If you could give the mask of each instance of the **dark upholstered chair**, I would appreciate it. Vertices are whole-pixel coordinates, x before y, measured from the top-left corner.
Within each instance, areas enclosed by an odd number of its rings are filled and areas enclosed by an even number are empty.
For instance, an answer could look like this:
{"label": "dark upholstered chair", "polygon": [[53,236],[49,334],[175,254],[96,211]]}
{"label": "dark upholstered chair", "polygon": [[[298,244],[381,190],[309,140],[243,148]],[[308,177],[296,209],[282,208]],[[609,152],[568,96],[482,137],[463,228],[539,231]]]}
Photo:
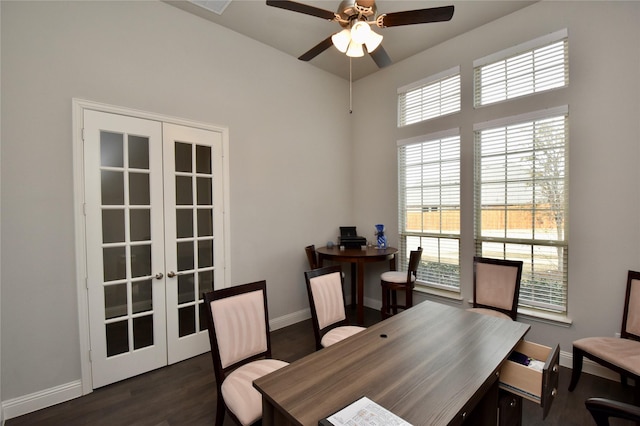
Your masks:
{"label": "dark upholstered chair", "polygon": [[614,418],[628,420],[636,423],[636,424],[640,423],[640,407],[633,405],[621,402],[603,398],[590,398],[585,401],[585,405],[591,414],[596,423],[597,426],[609,426],[609,419]]}
{"label": "dark upholstered chair", "polygon": [[266,289],[266,281],[252,283],[223,289],[203,294],[205,303],[217,391],[216,426],[222,426],[226,411],[236,423],[244,426],[254,424],[262,418],[262,396],[253,386],[254,380],[287,365],[287,362],[271,359],[271,348],[268,321]]}
{"label": "dark upholstered chair", "polygon": [[315,245],[310,245],[305,247],[305,251],[308,261],[310,270],[312,270],[319,268],[317,254],[315,249]]}
{"label": "dark upholstered chair", "polygon": [[[381,274],[382,301],[381,314],[382,320],[398,313],[398,309],[407,309],[413,306],[413,291],[417,277],[417,271],[422,255],[422,248],[418,246],[418,249],[410,252],[410,256],[407,271],[388,271]],[[397,291],[405,291],[405,303],[401,305],[397,303]]]}
{"label": "dark upholstered chair", "polygon": [[329,346],[366,329],[358,326],[351,326],[346,315],[343,287],[343,277],[340,265],[335,265],[305,272],[305,277],[311,312],[314,333],[317,349]]}
{"label": "dark upholstered chair", "polygon": [[474,284],[473,307],[467,310],[505,319],[516,320],[518,301],[523,265],[523,261],[517,261],[479,257],[474,257]]}
{"label": "dark upholstered chair", "polygon": [[640,272],[628,271],[626,291],[620,338],[613,337],[586,337],[573,342],[573,368],[569,391],[574,390],[580,378],[584,356],[620,374],[622,383],[626,385],[627,379],[632,378],[635,382],[634,391],[636,404],[640,404]]}

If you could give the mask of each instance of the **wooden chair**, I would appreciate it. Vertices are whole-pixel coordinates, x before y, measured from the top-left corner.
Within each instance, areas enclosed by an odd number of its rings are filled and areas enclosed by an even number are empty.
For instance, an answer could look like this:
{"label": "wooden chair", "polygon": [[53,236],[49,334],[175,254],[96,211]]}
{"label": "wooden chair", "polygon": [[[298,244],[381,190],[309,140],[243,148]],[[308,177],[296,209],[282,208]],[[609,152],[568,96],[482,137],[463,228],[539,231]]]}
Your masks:
{"label": "wooden chair", "polygon": [[[381,276],[382,297],[381,318],[385,319],[398,313],[398,309],[407,309],[413,306],[413,291],[417,277],[417,271],[422,255],[422,248],[418,246],[418,249],[410,252],[410,256],[407,271],[390,271],[384,272]],[[397,303],[397,291],[405,291],[405,302],[402,306]]]}
{"label": "wooden chair", "polygon": [[585,401],[585,405],[595,421],[597,426],[609,426],[609,418],[615,418],[627,420],[635,422],[638,424],[640,423],[640,407],[633,405],[621,402],[603,398],[590,398]]}
{"label": "wooden chair", "polygon": [[473,307],[467,310],[506,319],[516,320],[519,294],[523,265],[522,261],[486,258],[475,256],[474,261],[474,282]]}
{"label": "wooden chair", "polygon": [[311,270],[318,269],[319,265],[316,251],[315,250],[315,245],[310,245],[305,247],[305,251],[308,259],[309,267]]}
{"label": "wooden chair", "polygon": [[313,327],[317,350],[332,345],[365,329],[365,327],[351,326],[346,315],[343,288],[343,277],[340,265],[336,265],[304,272],[311,311]]}
{"label": "wooden chair", "polygon": [[586,337],[573,342],[573,366],[572,375],[569,387],[569,392],[574,390],[580,378],[584,356],[620,374],[623,385],[627,385],[627,379],[632,378],[635,382],[634,391],[635,403],[640,405],[640,345],[640,272],[628,271],[627,283],[620,338],[613,337]]}
{"label": "wooden chair", "polygon": [[216,426],[222,426],[226,410],[237,424],[245,426],[259,421],[262,417],[262,396],[253,386],[252,381],[289,364],[282,361],[271,359],[271,347],[268,320],[266,288],[266,281],[260,281],[206,293],[204,295],[205,306],[217,391]]}

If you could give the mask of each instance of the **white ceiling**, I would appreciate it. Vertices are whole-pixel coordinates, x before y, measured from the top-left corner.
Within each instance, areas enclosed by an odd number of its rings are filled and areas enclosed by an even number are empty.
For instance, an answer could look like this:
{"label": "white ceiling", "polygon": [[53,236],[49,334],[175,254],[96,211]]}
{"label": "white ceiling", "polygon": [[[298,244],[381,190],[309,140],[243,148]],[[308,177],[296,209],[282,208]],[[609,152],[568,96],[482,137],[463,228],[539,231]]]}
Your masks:
{"label": "white ceiling", "polygon": [[[316,17],[274,7],[267,6],[265,0],[231,0],[221,15],[188,1],[182,0],[164,0],[169,4],[252,38],[297,58],[324,39],[342,29],[339,24]],[[497,0],[490,1],[480,0],[455,1],[407,0],[376,0],[378,14],[451,5],[456,6],[452,21],[383,28],[372,27],[384,37],[382,45],[393,61],[397,62],[452,38],[525,7],[537,1],[519,0],[515,1]],[[349,58],[332,46],[308,63],[345,79],[349,79]],[[354,81],[377,71],[377,66],[367,54],[361,58],[353,58],[352,67],[352,77]],[[335,12],[341,0],[307,0],[302,3]],[[213,1],[209,3],[225,6],[223,1]]]}

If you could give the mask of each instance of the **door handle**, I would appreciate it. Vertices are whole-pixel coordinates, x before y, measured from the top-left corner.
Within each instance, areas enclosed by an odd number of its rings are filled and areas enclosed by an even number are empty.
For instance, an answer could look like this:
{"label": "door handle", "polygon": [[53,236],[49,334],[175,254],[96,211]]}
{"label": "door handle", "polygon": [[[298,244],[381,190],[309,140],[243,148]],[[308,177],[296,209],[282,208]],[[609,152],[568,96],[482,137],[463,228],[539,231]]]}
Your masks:
{"label": "door handle", "polygon": [[169,278],[173,278],[177,276],[177,275],[174,271],[170,271],[167,275]]}
{"label": "door handle", "polygon": [[157,273],[155,276],[155,277],[157,280],[161,280],[164,276],[163,273],[159,272],[161,273]]}

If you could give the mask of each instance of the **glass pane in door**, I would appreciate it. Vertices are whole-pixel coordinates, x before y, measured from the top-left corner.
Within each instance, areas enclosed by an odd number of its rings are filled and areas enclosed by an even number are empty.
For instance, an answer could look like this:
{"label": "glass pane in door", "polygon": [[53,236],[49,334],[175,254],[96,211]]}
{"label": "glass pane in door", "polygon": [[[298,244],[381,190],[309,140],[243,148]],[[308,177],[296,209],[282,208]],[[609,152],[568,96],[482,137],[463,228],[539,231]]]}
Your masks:
{"label": "glass pane in door", "polygon": [[151,311],[153,307],[152,290],[152,280],[148,279],[132,283],[132,305],[133,303],[132,311],[134,314]]}
{"label": "glass pane in door", "polygon": [[102,227],[103,233],[102,235],[104,243],[108,243],[125,242],[125,234],[124,209],[118,209],[116,210],[103,210],[102,215]]}
{"label": "glass pane in door", "polygon": [[144,209],[130,209],[130,235],[131,241],[151,241],[151,224],[150,209],[146,208]]}
{"label": "glass pane in door", "polygon": [[105,311],[105,317],[107,320],[127,315],[127,287],[125,282],[120,284],[109,285],[104,287]]}
{"label": "glass pane in door", "polygon": [[107,357],[110,357],[124,353],[129,351],[128,322],[125,320],[112,323],[108,323],[105,327],[106,331],[107,353]]}
{"label": "glass pane in door", "polygon": [[154,345],[153,344],[153,315],[144,315],[146,316],[137,317],[133,319],[133,331],[134,349],[138,349]]}
{"label": "glass pane in door", "polygon": [[102,131],[100,137],[100,164],[104,167],[123,167],[124,163],[123,148],[124,135],[121,133],[117,133],[105,131]]}
{"label": "glass pane in door", "polygon": [[178,277],[178,303],[183,304],[189,302],[193,302],[195,299],[195,283],[193,274],[184,274],[179,276]]}

